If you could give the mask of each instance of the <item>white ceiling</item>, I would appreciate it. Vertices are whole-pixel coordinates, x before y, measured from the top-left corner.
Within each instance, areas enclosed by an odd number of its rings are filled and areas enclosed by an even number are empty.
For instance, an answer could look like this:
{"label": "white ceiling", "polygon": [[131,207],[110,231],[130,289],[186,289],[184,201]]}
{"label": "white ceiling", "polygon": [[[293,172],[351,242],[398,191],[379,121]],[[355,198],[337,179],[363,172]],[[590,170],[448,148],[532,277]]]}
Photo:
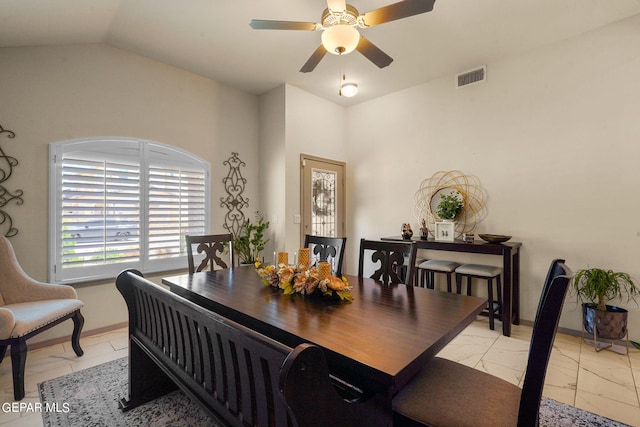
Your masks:
{"label": "white ceiling", "polygon": [[[298,71],[320,43],[320,32],[303,31],[253,30],[248,26],[251,18],[319,22],[326,0],[1,0],[0,5],[0,47],[93,43],[104,43],[161,61],[205,76],[224,84],[254,94],[262,94],[286,82],[340,105],[352,105],[443,76],[454,74],[541,46],[556,42],[640,13],[640,0],[437,0],[432,12],[361,30],[362,34],[394,58],[394,63],[380,70],[356,51],[343,57],[326,55],[313,72],[305,74]],[[338,96],[341,71],[360,86],[360,93],[353,99]],[[362,13],[395,2],[390,0],[349,0]]]}

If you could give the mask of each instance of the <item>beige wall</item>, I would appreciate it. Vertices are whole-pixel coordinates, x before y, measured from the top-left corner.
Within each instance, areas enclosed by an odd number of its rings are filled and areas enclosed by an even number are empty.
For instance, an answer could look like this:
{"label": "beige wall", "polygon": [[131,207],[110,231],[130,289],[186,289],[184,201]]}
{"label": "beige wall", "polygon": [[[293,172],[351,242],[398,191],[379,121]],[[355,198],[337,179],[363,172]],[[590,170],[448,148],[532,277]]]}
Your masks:
{"label": "beige wall", "polygon": [[[350,273],[355,271],[356,238],[399,234],[401,222],[411,221],[415,232],[419,226],[413,215],[414,195],[422,180],[441,170],[461,170],[478,178],[488,194],[488,215],[475,231],[511,235],[514,241],[522,241],[522,318],[533,320],[546,270],[552,258],[565,258],[570,268],[602,267],[625,271],[640,281],[640,225],[638,221],[640,176],[638,165],[640,157],[639,83],[640,67],[640,18],[636,17],[589,34],[507,60],[487,63],[487,82],[455,90],[452,75],[348,109],[348,154],[350,195]],[[569,297],[560,325],[580,331],[581,312]],[[623,302],[630,311],[630,336],[640,340],[640,311],[636,304]],[[492,258],[480,259],[490,264]]]}
{"label": "beige wall", "polygon": [[280,250],[280,244],[286,237],[285,220],[287,204],[285,191],[280,190],[286,188],[286,156],[284,155],[286,148],[286,125],[284,112],[286,103],[285,84],[259,97],[260,133],[260,191],[262,204],[261,209],[271,224],[268,230],[269,241],[263,255],[267,261],[272,261],[273,250]]}
{"label": "beige wall", "polygon": [[299,248],[301,243],[301,224],[294,222],[294,215],[301,214],[300,183],[300,153],[340,161],[346,161],[346,117],[344,108],[301,90],[295,86],[287,85],[286,98],[286,111],[287,185],[286,193],[287,197],[286,227],[287,233],[286,245],[287,251],[291,253]]}
{"label": "beige wall", "polygon": [[292,254],[300,247],[301,241],[300,224],[295,222],[294,216],[301,213],[300,204],[300,153],[346,162],[346,117],[344,108],[306,92],[292,85],[285,84],[260,97],[260,164],[262,205],[271,223],[270,230],[270,241],[265,255],[266,259],[274,251],[286,251]]}
{"label": "beige wall", "polygon": [[[5,152],[17,158],[20,162],[6,186],[24,190],[24,206],[11,206],[6,209],[13,217],[20,234],[11,239],[20,262],[27,273],[39,280],[47,280],[48,241],[48,143],[88,136],[128,136],[149,139],[183,148],[211,162],[212,232],[222,232],[225,210],[219,206],[219,199],[226,194],[221,181],[229,169],[222,163],[236,151],[247,166],[241,171],[249,183],[245,195],[250,201],[249,209],[259,209],[259,197],[256,184],[258,177],[258,102],[257,97],[234,90],[200,76],[104,45],[79,45],[75,46],[0,49],[0,125],[17,133],[15,139],[1,142]],[[79,295],[85,303],[85,331],[126,321],[126,309],[112,282],[102,284],[76,285]],[[38,338],[43,339],[70,333],[70,324],[67,330],[55,328]]]}

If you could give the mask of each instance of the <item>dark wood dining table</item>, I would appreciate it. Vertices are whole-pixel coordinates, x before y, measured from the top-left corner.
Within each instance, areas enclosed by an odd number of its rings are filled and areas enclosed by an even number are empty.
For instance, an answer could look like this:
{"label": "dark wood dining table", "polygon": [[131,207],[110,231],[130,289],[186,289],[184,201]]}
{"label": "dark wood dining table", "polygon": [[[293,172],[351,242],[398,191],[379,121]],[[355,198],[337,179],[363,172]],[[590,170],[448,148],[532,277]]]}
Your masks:
{"label": "dark wood dining table", "polygon": [[486,299],[403,285],[385,285],[372,279],[346,276],[352,288],[353,302],[329,301],[322,297],[284,294],[281,290],[263,284],[252,266],[167,277],[161,280],[172,291],[198,304],[292,347],[302,343],[311,343],[323,348],[333,375],[367,393],[374,392],[388,397],[390,414],[391,398],[437,353],[474,320],[486,305]]}

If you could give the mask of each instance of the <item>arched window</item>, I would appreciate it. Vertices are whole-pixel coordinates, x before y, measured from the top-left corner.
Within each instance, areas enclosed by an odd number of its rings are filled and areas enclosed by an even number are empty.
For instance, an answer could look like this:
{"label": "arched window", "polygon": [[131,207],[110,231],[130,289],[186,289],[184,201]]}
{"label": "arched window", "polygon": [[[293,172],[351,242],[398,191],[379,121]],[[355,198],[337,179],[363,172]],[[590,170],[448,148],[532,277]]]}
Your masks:
{"label": "arched window", "polygon": [[123,269],[132,267],[144,272],[187,268],[184,234],[204,234],[209,231],[208,222],[210,215],[209,190],[209,163],[181,149],[151,141],[126,138],[106,137],[66,141],[50,144],[50,280],[58,283],[87,281],[114,277]]}

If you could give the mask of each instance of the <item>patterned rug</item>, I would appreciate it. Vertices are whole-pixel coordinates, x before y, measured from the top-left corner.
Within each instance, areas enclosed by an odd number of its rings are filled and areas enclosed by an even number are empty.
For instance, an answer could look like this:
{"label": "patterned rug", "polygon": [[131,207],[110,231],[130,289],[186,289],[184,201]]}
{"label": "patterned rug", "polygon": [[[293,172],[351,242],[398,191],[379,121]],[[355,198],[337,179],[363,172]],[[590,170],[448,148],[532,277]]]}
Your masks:
{"label": "patterned rug", "polygon": [[[121,412],[118,408],[118,401],[127,395],[127,358],[122,358],[110,362],[40,383],[40,395],[43,407],[47,404],[54,409],[49,412],[42,410],[44,427],[82,427],[177,426],[216,426],[209,416],[184,394],[178,390],[126,412]],[[540,412],[540,426],[555,427],[579,426],[584,427],[625,427],[626,425],[546,398],[542,402]]]}

